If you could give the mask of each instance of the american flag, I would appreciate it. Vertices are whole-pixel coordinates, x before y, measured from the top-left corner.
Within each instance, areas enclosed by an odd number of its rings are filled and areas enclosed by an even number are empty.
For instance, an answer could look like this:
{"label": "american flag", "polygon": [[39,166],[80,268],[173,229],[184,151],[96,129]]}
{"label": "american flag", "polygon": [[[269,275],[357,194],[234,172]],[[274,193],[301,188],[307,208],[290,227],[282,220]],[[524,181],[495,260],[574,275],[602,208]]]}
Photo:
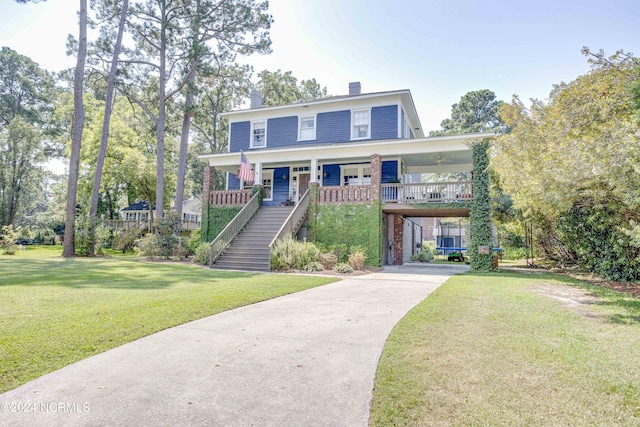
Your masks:
{"label": "american flag", "polygon": [[254,181],[254,175],[252,171],[251,165],[243,152],[241,152],[241,159],[239,173],[238,175],[241,180],[248,184],[252,184]]}

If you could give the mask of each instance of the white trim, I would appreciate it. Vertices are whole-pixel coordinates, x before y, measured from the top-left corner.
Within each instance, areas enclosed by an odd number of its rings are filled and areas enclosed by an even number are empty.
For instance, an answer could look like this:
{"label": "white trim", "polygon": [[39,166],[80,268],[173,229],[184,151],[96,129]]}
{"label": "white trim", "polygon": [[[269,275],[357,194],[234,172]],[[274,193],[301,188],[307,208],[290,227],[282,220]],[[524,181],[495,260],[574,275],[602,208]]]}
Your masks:
{"label": "white trim", "polygon": [[404,113],[403,115],[404,110],[402,106],[399,104],[396,106],[398,107],[398,111],[397,116],[398,116],[397,123],[397,138],[401,138],[403,137],[402,132],[402,126],[401,122],[403,121]]}
{"label": "white trim", "polygon": [[[353,163],[351,164],[339,164],[340,172],[340,186],[346,185],[345,180],[345,169],[357,169],[357,182],[351,185],[366,185],[370,184],[371,170],[371,163]],[[365,184],[364,175],[364,169],[368,169],[366,168],[370,169],[369,174],[369,182]]]}
{"label": "white trim", "polygon": [[[298,115],[298,134],[297,141],[312,141],[316,140],[317,122],[317,114],[311,114],[307,115]],[[313,124],[312,133],[311,137],[307,138],[302,138],[302,124],[303,120],[307,120],[309,119],[313,119]],[[305,130],[311,129],[310,127]]]}
{"label": "white trim", "polygon": [[[267,125],[268,119],[263,119],[265,120],[259,120],[251,121],[250,128],[250,139],[249,148],[253,149],[254,148],[266,148],[267,146]],[[264,133],[263,137],[264,141],[263,145],[255,145],[254,142],[254,130],[258,124],[263,124],[264,128]]]}
{"label": "white trim", "polygon": [[[362,109],[354,109],[350,111],[350,140],[358,140],[371,139],[371,114],[372,108],[364,108]],[[362,113],[366,112],[368,116],[368,120],[366,124],[367,128],[366,136],[355,136],[356,134],[354,127],[354,116],[358,113]]]}
{"label": "white trim", "polygon": [[273,201],[274,179],[274,169],[263,169],[262,172],[262,179],[261,183],[265,189],[267,186],[265,183],[266,180],[270,178],[271,183],[270,188],[271,190],[270,195],[271,197],[266,198],[268,197],[263,198],[264,201]]}
{"label": "white trim", "polygon": [[[329,161],[337,163],[344,159],[369,159],[372,154],[396,158],[406,155],[433,153],[460,152],[471,152],[473,144],[486,139],[495,138],[495,133],[473,133],[467,134],[438,136],[409,139],[395,139],[333,144],[313,144],[253,151],[251,160],[271,165],[276,164],[288,165],[294,163],[307,162],[312,158],[318,159],[318,164],[321,165]],[[199,159],[225,171],[235,173],[238,167],[238,152],[200,155]]]}

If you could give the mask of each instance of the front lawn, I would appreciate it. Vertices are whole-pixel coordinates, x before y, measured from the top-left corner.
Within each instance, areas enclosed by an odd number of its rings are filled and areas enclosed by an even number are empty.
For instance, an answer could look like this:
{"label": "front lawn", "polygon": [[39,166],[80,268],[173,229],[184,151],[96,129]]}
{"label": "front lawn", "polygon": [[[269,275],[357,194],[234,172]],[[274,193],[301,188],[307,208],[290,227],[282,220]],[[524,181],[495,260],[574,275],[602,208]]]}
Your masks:
{"label": "front lawn", "polygon": [[134,257],[112,258],[64,259],[60,257],[61,247],[29,247],[15,256],[0,255],[0,392],[12,389],[30,380],[74,362],[155,332],[230,309],[328,283],[337,280],[333,278],[215,271],[196,266],[177,263],[143,262]]}
{"label": "front lawn", "polygon": [[640,300],[594,287],[559,275],[541,274],[496,273],[492,274],[466,274],[453,277],[415,308],[395,327],[385,347],[377,372],[370,422],[371,426],[561,426],[639,426],[640,420]]}

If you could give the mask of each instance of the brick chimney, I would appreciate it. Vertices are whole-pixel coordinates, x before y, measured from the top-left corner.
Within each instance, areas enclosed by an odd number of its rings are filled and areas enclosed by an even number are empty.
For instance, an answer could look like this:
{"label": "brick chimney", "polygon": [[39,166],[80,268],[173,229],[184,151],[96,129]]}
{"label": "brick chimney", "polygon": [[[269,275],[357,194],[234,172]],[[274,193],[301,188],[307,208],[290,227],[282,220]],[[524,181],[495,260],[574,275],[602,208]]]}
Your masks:
{"label": "brick chimney", "polygon": [[252,109],[257,108],[261,108],[262,106],[262,96],[261,92],[255,89],[252,89],[250,96],[250,108]]}
{"label": "brick chimney", "polygon": [[350,83],[349,84],[349,95],[360,95],[361,93],[361,83],[359,82],[352,82]]}

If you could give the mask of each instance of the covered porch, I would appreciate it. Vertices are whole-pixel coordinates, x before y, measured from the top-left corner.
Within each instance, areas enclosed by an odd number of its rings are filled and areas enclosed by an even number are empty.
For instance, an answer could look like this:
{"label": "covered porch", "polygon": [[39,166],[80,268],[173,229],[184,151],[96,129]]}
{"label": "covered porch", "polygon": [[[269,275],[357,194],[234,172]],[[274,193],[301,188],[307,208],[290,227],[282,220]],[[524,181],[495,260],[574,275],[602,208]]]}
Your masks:
{"label": "covered porch", "polygon": [[[295,204],[312,183],[317,189],[317,202],[323,204],[357,204],[378,201],[390,209],[397,209],[396,205],[419,207],[423,205],[465,204],[471,201],[473,196],[471,180],[421,182],[422,174],[456,172],[473,172],[472,144],[494,135],[478,133],[462,135],[322,145],[311,145],[273,149],[252,150],[245,153],[256,177],[252,186],[237,177],[240,160],[239,152],[204,155],[199,157],[208,163],[205,171],[204,194],[207,206],[245,205],[250,199],[253,185],[262,185],[264,193],[264,205]],[[226,190],[216,190],[212,187],[214,170],[226,172]]]}

